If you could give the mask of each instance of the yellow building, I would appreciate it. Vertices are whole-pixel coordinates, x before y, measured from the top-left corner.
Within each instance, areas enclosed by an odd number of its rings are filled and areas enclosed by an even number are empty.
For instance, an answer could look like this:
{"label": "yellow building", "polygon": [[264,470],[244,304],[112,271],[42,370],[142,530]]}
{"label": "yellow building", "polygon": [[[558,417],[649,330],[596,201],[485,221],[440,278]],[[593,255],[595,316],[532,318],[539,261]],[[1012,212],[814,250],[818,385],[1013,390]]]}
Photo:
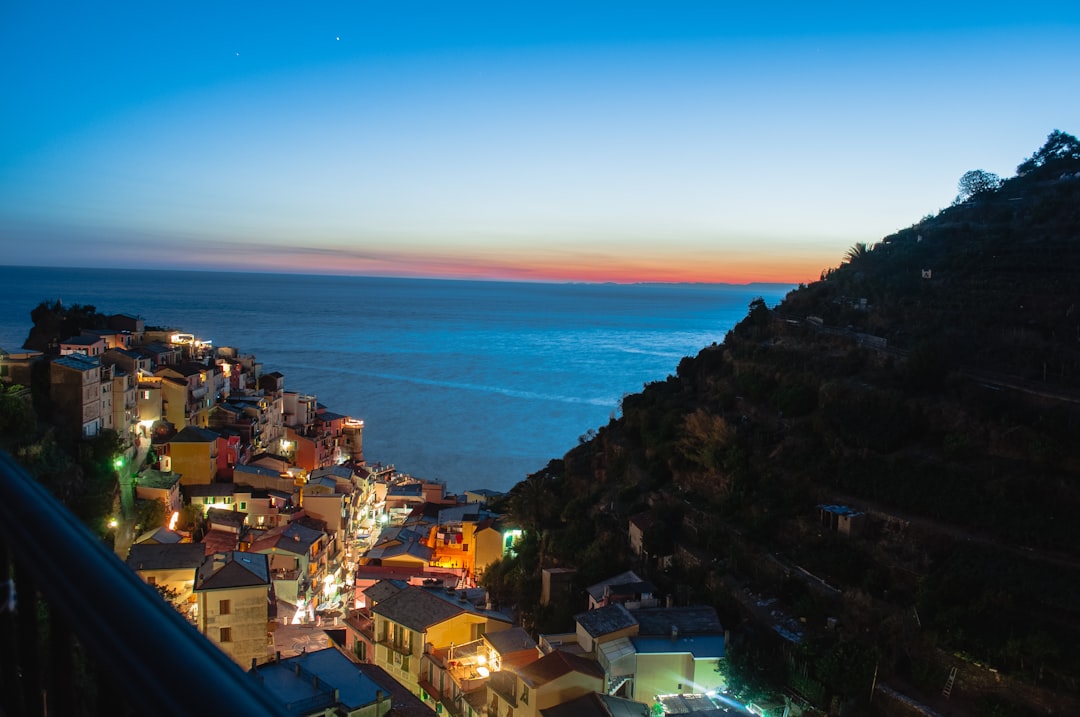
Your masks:
{"label": "yellow building", "polygon": [[197,597],[197,624],[200,631],[244,668],[250,668],[253,660],[264,662],[268,656],[269,591],[270,585],[267,556],[253,553],[229,552],[208,555],[196,574],[194,590]]}
{"label": "yellow building", "polygon": [[595,661],[563,651],[557,650],[516,670],[503,670],[493,674],[487,685],[487,717],[539,717],[541,711],[570,701],[594,692],[605,692],[604,672]]}
{"label": "yellow building", "polygon": [[184,614],[188,614],[188,608],[195,600],[193,590],[197,570],[206,559],[204,546],[200,544],[184,543],[165,544],[151,543],[133,544],[126,560],[128,566],[147,583],[168,592],[176,593],[170,600]]}
{"label": "yellow building", "polygon": [[512,620],[500,613],[477,607],[466,599],[463,591],[413,586],[409,586],[373,605],[371,612],[375,621],[375,647],[374,662],[417,696],[421,694],[419,685],[421,657],[428,651],[444,649],[477,640],[486,634],[508,629],[512,626]]}
{"label": "yellow building", "polygon": [[217,471],[219,435],[211,430],[189,426],[180,431],[167,441],[167,452],[170,458],[170,470],[181,475],[181,485],[209,484],[214,481]]}

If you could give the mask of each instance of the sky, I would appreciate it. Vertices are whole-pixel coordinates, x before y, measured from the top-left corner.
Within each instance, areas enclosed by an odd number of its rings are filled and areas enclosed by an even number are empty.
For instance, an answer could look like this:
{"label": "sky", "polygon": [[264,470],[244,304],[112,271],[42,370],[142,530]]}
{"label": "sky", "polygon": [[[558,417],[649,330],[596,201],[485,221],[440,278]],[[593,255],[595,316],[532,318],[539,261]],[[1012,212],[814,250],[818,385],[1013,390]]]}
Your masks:
{"label": "sky", "polygon": [[550,281],[804,282],[814,280],[857,242],[872,243],[951,204],[962,173],[977,167],[1007,177],[1057,129],[1080,134],[1080,3],[872,3],[608,1],[397,2],[82,2],[4,0],[0,13],[0,264],[195,269]]}

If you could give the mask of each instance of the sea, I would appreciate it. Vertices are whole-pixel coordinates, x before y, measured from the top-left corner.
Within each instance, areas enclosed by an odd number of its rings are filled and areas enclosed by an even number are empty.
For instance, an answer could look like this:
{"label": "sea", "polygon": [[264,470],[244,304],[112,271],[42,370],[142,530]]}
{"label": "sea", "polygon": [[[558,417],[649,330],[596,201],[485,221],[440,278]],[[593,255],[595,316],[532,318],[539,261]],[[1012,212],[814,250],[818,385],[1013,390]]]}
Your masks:
{"label": "sea", "polygon": [[44,300],[92,306],[102,313],[140,315],[148,325],[172,328],[255,355],[265,370],[283,373],[286,390],[312,394],[330,411],[364,420],[364,458],[421,478],[442,481],[451,493],[478,488],[504,491],[573,448],[584,435],[620,415],[621,398],[674,373],[680,360],[722,340],[758,296],[773,307],[794,287],[786,284],[630,284],[537,283],[245,273],[0,266],[0,348],[17,351],[29,335],[31,310]]}

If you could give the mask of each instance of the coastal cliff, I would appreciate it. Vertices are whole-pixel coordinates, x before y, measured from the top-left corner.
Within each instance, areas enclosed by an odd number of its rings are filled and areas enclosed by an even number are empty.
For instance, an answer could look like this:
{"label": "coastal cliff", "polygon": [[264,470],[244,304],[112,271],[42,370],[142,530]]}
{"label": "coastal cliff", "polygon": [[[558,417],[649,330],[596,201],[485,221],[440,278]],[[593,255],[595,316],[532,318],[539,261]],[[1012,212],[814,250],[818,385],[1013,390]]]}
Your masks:
{"label": "coastal cliff", "polygon": [[[774,309],[757,300],[724,341],[682,361],[673,374],[624,399],[621,417],[583,437],[579,445],[514,487],[502,507],[529,531],[518,555],[490,570],[485,582],[501,600],[518,603],[536,630],[562,630],[578,605],[540,607],[533,596],[543,567],[575,567],[580,587],[613,572],[618,563],[645,569],[678,603],[712,603],[732,633],[725,668],[745,695],[786,690],[820,709],[845,703],[870,711],[872,698],[893,705],[876,684],[957,714],[1058,714],[1080,712],[1080,540],[1073,526],[1080,503],[1080,466],[1074,444],[1080,429],[1080,141],[1056,131],[1011,179],[964,184],[955,204],[871,245],[858,244],[818,281],[794,290]],[[640,556],[628,550],[630,519],[645,527]]]}

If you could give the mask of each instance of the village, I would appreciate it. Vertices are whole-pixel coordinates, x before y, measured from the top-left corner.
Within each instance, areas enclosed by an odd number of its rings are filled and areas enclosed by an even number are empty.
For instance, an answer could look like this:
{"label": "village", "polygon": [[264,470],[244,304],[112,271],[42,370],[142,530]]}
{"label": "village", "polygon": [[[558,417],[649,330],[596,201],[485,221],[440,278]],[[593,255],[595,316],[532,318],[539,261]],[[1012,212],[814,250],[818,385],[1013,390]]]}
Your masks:
{"label": "village", "polygon": [[[713,607],[672,605],[645,579],[614,566],[611,577],[576,594],[572,587],[572,567],[543,570],[541,604],[581,604],[566,633],[530,635],[518,622],[513,605],[494,605],[480,583],[485,570],[513,549],[523,530],[488,507],[500,494],[483,488],[449,494],[444,483],[412,477],[391,465],[367,464],[363,452],[363,420],[332,412],[315,396],[286,389],[283,374],[265,370],[254,356],[172,329],[148,329],[140,317],[112,315],[107,329],[86,330],[57,344],[55,357],[32,351],[0,354],[0,374],[8,385],[31,386],[34,367],[46,361],[56,426],[84,438],[115,430],[126,450],[115,459],[119,488],[108,523],[115,552],[141,578],[294,715],[448,714],[457,717],[567,717],[571,715],[728,714],[765,711],[727,699],[719,662],[724,656],[725,634]],[[631,519],[625,533],[630,548],[640,555],[648,521]],[[163,516],[159,524],[139,524],[138,518],[147,515]]]}

